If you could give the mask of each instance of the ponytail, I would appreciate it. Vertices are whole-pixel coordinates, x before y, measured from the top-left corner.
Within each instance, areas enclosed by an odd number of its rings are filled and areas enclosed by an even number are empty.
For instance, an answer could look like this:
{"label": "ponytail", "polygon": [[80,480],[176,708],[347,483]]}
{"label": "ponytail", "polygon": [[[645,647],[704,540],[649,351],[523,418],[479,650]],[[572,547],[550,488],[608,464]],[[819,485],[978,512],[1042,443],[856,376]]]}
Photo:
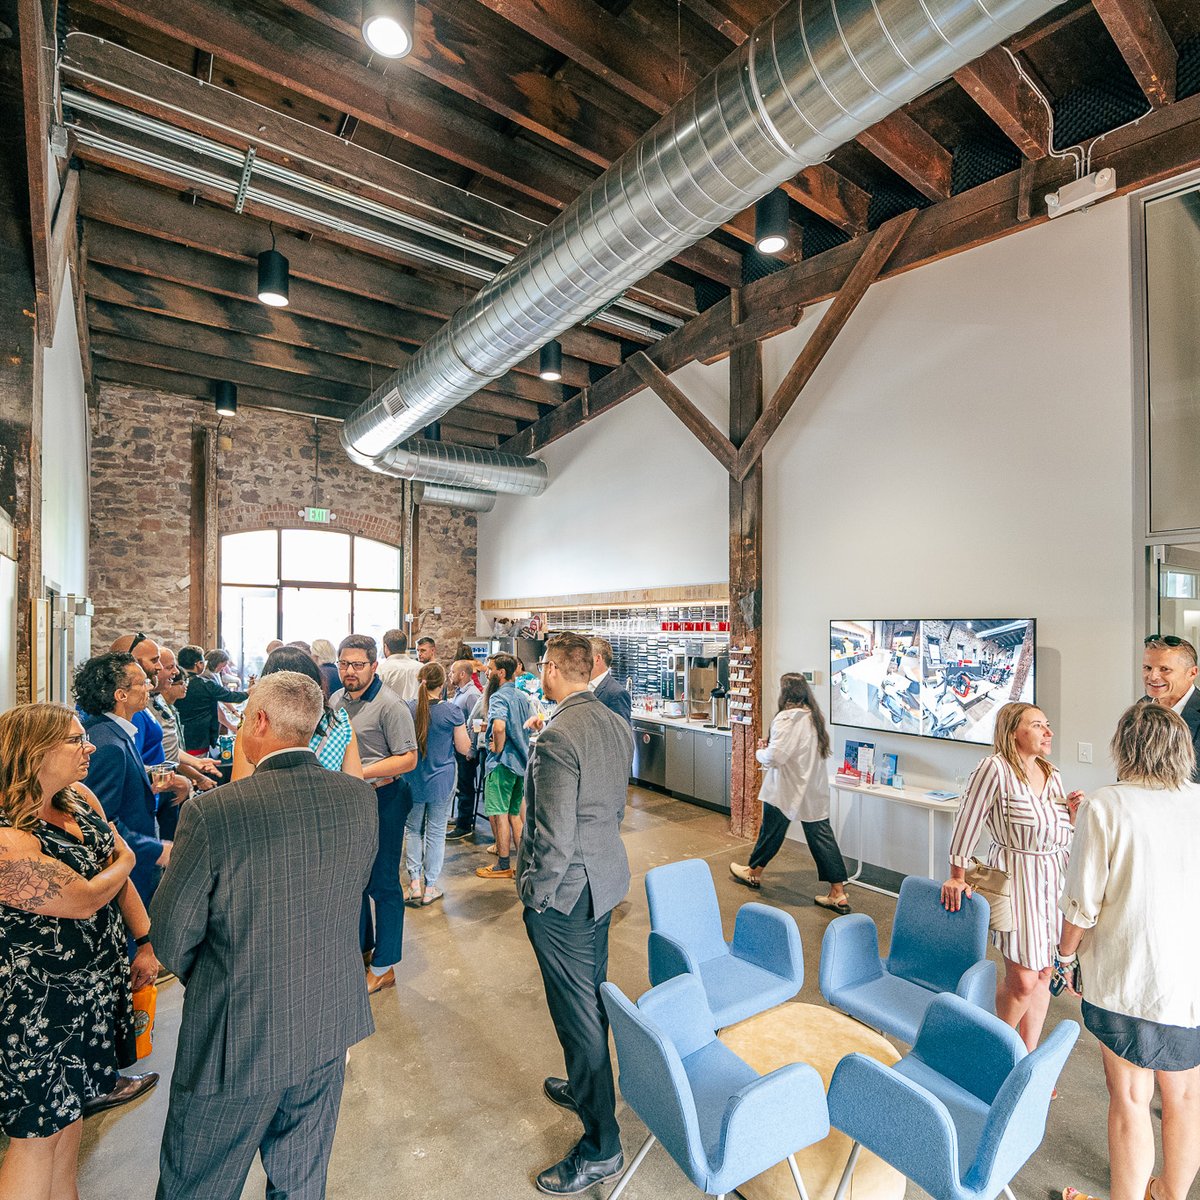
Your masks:
{"label": "ponytail", "polygon": [[445,684],[445,671],[438,662],[430,662],[421,667],[418,673],[419,686],[414,720],[415,732],[419,755],[423,758],[427,755],[427,743],[430,724],[430,707],[429,694],[430,690],[441,691]]}

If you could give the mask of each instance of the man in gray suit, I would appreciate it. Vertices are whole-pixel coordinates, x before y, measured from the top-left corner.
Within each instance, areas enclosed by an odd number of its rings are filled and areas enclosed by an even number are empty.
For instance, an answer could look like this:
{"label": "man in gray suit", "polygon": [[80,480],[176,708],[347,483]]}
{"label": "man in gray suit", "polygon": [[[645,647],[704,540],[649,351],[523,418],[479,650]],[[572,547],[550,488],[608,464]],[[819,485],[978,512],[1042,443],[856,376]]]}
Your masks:
{"label": "man in gray suit", "polygon": [[585,1134],[565,1158],[537,1175],[537,1188],[551,1195],[570,1195],[620,1174],[623,1166],[606,1020],[598,993],[607,971],[609,923],[612,909],[625,897],[631,876],[620,833],[633,752],[631,726],[588,690],[593,654],[587,638],[565,633],[549,641],[541,665],[543,694],[558,705],[531,752],[526,779],[527,820],[519,852],[516,877],[527,931],[542,973],[550,1012],[565,1058],[567,1079],[549,1078],[543,1086],[548,1099],[580,1116]]}
{"label": "man in gray suit", "polygon": [[301,673],[280,672],[260,679],[248,702],[240,738],[255,774],[190,801],[183,808],[172,857],[151,907],[156,952],[187,986],[161,1156],[157,1200],[237,1200],[256,1150],[268,1175],[268,1195],[291,1200],[324,1198],[327,1167],[341,1097],[347,1048],[373,1032],[358,946],[359,907],[376,851],[377,815],[374,791],[362,780],[321,768],[307,745],[324,706],[319,687]]}

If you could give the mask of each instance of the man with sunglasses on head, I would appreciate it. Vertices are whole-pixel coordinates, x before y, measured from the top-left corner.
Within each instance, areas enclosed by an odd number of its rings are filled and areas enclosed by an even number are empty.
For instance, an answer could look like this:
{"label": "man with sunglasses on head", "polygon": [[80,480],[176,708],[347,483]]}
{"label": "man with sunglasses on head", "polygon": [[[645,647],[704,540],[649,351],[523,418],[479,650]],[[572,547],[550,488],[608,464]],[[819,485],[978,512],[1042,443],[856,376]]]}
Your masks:
{"label": "man with sunglasses on head", "polygon": [[1200,783],[1200,693],[1195,686],[1198,669],[1196,648],[1187,640],[1173,635],[1153,634],[1145,638],[1142,668],[1145,699],[1161,706],[1170,708],[1183,718],[1191,733],[1198,760],[1192,781]]}
{"label": "man with sunglasses on head", "polygon": [[357,740],[365,780],[375,788],[378,807],[378,847],[366,892],[363,896],[360,923],[361,949],[371,959],[366,975],[367,994],[371,995],[395,985],[394,966],[401,960],[405,904],[399,877],[405,827],[413,802],[407,783],[399,777],[415,769],[418,757],[414,723],[408,705],[377,676],[377,645],[372,637],[352,634],[340,642],[336,664],[343,687],[330,698],[330,707],[346,709]]}

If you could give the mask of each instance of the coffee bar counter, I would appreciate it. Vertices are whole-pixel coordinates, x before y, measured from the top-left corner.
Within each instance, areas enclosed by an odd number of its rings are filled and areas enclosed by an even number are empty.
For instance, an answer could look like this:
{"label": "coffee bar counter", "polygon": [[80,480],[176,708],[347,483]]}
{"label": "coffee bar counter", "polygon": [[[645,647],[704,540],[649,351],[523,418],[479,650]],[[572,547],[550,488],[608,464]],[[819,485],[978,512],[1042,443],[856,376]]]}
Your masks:
{"label": "coffee bar counter", "polygon": [[667,791],[677,798],[723,811],[730,810],[730,788],[732,741],[730,729],[706,729],[702,721],[664,716],[660,713],[640,713],[635,710],[633,714],[634,746],[633,781]]}

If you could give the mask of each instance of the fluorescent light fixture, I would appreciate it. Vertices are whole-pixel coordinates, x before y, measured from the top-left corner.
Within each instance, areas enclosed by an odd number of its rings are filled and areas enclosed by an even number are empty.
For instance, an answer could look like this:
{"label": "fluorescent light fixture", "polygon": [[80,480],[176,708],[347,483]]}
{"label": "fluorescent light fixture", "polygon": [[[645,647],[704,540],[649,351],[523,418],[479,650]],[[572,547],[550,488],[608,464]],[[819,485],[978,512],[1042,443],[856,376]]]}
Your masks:
{"label": "fluorescent light fixture", "polygon": [[543,380],[552,382],[562,380],[562,351],[560,342],[555,340],[545,344],[541,348],[539,358],[539,377]]}
{"label": "fluorescent light fixture", "polygon": [[237,411],[237,387],[229,381],[217,381],[214,388],[216,413],[222,416],[235,416]]}
{"label": "fluorescent light fixture", "polygon": [[415,22],[415,0],[364,0],[362,7],[362,34],[369,48],[375,53],[388,58],[400,58],[406,56],[413,48],[413,33]]}
{"label": "fluorescent light fixture", "polygon": [[780,189],[775,189],[759,200],[755,207],[755,247],[761,254],[772,255],[779,254],[788,246],[789,210],[787,195]]}
{"label": "fluorescent light fixture", "polygon": [[273,307],[284,307],[288,305],[289,269],[288,260],[279,252],[273,248],[262,252],[258,256],[258,281],[257,296],[261,302]]}

